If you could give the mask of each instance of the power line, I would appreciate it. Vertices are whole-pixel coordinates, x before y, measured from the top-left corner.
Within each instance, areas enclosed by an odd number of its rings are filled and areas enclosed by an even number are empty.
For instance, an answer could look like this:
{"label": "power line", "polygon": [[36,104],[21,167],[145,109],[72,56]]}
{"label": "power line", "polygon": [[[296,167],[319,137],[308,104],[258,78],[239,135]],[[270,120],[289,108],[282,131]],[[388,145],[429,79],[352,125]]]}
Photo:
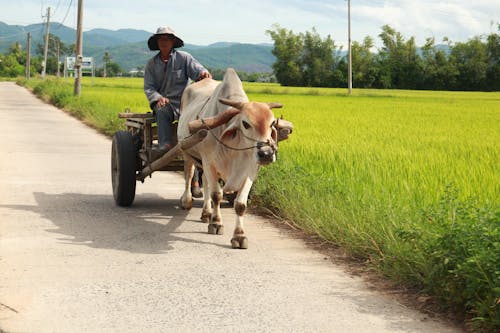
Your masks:
{"label": "power line", "polygon": [[60,5],[61,0],[58,0],[58,3],[53,13],[54,17],[55,15],[56,14],[58,9]]}
{"label": "power line", "polygon": [[67,18],[73,2],[73,0],[70,0],[68,7],[66,11],[66,13],[63,19],[54,30],[56,30],[62,27]]}

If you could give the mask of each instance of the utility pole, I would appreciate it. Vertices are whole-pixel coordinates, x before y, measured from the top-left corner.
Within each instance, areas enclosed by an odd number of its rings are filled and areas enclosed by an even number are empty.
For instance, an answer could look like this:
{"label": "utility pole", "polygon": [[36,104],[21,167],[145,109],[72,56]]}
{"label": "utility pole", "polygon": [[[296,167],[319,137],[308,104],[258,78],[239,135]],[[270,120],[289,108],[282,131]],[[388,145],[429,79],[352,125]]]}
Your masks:
{"label": "utility pole", "polygon": [[28,32],[27,39],[27,50],[26,69],[26,79],[29,80],[30,78],[30,66],[31,48],[31,34],[32,33]]}
{"label": "utility pole", "polygon": [[349,95],[352,95],[352,62],[351,43],[351,23],[350,4],[350,0],[348,0],[348,91]]}
{"label": "utility pole", "polygon": [[60,53],[60,44],[59,40],[54,38],[53,41],[56,42],[57,52],[57,76],[59,79],[60,75],[60,67],[59,63]]}
{"label": "utility pole", "polygon": [[82,63],[83,58],[82,53],[83,53],[82,48],[82,44],[83,32],[82,28],[83,6],[83,0],[78,0],[77,28],[76,44],[75,57],[76,55],[75,64],[75,73],[74,96],[80,96],[81,89]]}
{"label": "utility pole", "polygon": [[46,31],[45,38],[44,55],[44,59],[42,65],[42,78],[45,79],[46,74],[47,60],[48,48],[49,38],[49,34],[50,14],[50,7],[48,7],[47,10],[47,16]]}

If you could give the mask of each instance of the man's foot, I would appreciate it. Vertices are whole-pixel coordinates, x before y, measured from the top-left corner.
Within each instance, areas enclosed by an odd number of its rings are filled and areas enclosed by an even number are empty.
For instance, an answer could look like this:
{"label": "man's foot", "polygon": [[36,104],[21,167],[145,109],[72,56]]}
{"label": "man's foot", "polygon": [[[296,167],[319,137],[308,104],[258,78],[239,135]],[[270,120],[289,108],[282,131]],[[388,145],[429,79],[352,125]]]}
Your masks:
{"label": "man's foot", "polygon": [[171,144],[167,144],[160,148],[156,147],[152,148],[151,152],[151,156],[152,160],[156,160],[158,159],[167,153],[172,147],[172,145]]}
{"label": "man's foot", "polygon": [[201,198],[203,197],[203,193],[200,187],[198,186],[192,186],[191,189],[192,196],[195,198]]}

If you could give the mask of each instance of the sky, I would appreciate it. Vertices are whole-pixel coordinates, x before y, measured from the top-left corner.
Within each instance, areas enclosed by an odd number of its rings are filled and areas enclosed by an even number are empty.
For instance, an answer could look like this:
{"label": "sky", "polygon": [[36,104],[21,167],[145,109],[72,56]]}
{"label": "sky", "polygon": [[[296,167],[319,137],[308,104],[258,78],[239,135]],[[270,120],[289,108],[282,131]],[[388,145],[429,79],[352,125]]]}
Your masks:
{"label": "sky", "polygon": [[[324,38],[329,34],[337,45],[347,47],[348,35],[348,2],[344,0],[200,0],[156,1],[148,0],[126,0],[116,1],[94,0],[83,0],[83,31],[99,28],[114,30],[126,28],[144,30],[154,33],[159,26],[170,26],[185,43],[200,45],[208,45],[216,42],[273,43],[266,30],[274,29],[274,23],[297,34],[315,29]],[[383,25],[388,24],[403,35],[406,40],[414,36],[418,46],[423,45],[428,37],[434,37],[437,44],[447,37],[453,42],[464,42],[473,37],[497,32],[497,25],[500,21],[500,0],[452,0],[448,1],[416,0],[351,0],[351,40],[360,42],[367,36],[373,37],[376,45],[381,46],[379,35]],[[51,22],[57,22],[76,29],[77,18],[77,0],[0,0],[0,21],[12,25],[26,25],[43,22],[48,7],[51,8]]]}

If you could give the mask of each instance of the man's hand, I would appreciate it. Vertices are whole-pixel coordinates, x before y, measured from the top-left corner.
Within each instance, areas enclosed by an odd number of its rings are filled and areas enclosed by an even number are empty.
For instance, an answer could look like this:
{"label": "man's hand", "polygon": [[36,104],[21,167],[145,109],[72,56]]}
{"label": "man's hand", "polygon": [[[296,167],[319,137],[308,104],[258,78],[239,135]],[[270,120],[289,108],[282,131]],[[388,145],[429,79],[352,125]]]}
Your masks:
{"label": "man's hand", "polygon": [[165,97],[162,96],[157,102],[156,106],[160,108],[165,106],[165,105],[169,103],[169,99]]}
{"label": "man's hand", "polygon": [[205,71],[201,73],[197,81],[199,81],[206,78],[212,78],[211,74],[207,71]]}

